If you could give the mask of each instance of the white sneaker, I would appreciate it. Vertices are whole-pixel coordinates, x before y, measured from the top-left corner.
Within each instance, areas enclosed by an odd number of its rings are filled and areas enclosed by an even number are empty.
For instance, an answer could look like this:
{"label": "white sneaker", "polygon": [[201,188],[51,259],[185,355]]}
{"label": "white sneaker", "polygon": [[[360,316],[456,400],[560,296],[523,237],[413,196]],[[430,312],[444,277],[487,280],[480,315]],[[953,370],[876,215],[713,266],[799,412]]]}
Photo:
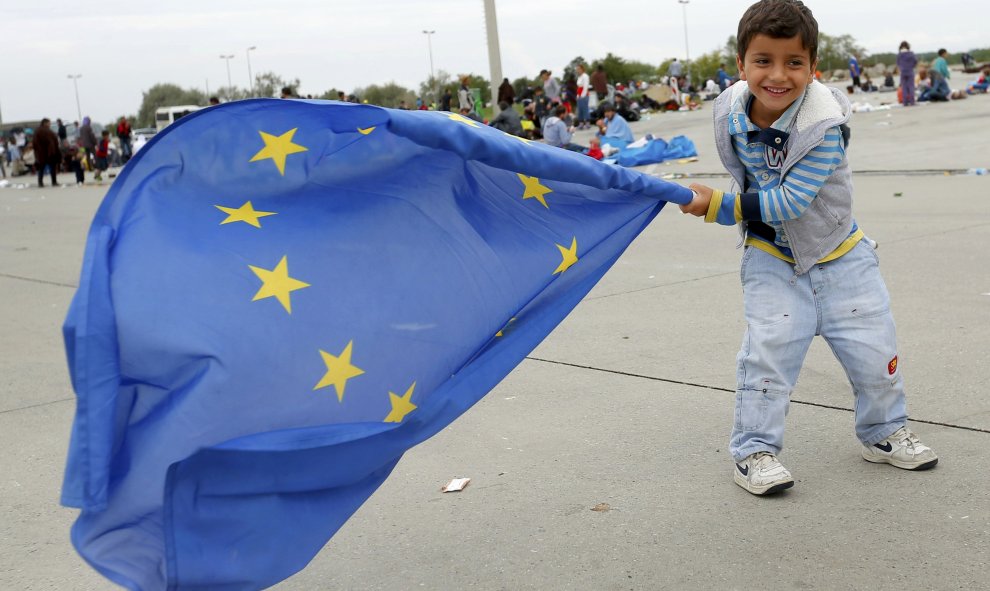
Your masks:
{"label": "white sneaker", "polygon": [[887,463],[899,468],[910,470],[925,470],[933,467],[938,463],[938,458],[932,449],[921,443],[918,437],[906,427],[902,427],[884,440],[873,445],[863,447],[862,455],[865,460],[874,463]]}
{"label": "white sneaker", "polygon": [[734,475],[735,483],[754,495],[774,494],[794,486],[794,481],[790,473],[779,461],[773,453],[763,451],[748,455],[742,462],[735,464]]}

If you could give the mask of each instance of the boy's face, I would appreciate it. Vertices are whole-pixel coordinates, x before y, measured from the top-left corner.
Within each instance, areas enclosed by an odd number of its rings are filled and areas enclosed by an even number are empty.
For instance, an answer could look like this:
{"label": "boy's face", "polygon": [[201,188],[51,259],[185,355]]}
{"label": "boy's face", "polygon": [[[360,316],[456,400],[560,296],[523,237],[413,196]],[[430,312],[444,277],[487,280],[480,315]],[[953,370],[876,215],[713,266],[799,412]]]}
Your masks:
{"label": "boy's face", "polygon": [[800,36],[777,39],[764,34],[758,34],[751,39],[743,60],[737,56],[737,65],[741,79],[746,81],[755,98],[752,115],[772,123],[794,102],[814,79],[814,73],[818,62],[811,62],[809,50],[803,46]]}

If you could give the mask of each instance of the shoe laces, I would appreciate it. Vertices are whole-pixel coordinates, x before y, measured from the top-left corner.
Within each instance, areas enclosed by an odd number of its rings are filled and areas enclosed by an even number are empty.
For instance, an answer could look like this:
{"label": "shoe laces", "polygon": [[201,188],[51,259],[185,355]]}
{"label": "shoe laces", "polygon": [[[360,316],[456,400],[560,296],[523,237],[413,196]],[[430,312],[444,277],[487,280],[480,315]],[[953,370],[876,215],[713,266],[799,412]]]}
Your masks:
{"label": "shoe laces", "polygon": [[913,448],[917,445],[921,444],[920,439],[911,431],[904,427],[902,427],[892,434],[888,439],[895,441],[902,446]]}
{"label": "shoe laces", "polygon": [[763,469],[768,464],[776,462],[776,456],[769,452],[764,451],[762,452],[758,452],[754,454],[753,465],[759,470]]}

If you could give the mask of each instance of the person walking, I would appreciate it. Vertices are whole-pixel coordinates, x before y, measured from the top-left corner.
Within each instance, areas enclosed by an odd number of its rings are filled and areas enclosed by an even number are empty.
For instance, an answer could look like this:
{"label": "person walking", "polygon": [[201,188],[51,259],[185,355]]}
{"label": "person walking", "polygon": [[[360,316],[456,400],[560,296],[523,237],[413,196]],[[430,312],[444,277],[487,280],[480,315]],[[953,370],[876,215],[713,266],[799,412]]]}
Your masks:
{"label": "person walking", "polygon": [[51,129],[51,119],[45,118],[35,132],[32,142],[38,175],[38,187],[44,187],[44,174],[46,166],[49,168],[52,186],[58,188],[57,173],[61,160],[61,152],[59,146],[59,139]]}
{"label": "person walking", "polygon": [[905,106],[911,106],[916,104],[915,89],[915,68],[917,64],[917,58],[911,49],[908,41],[902,41],[900,45],[896,63],[899,71],[900,79],[900,92],[901,104]]}
{"label": "person walking", "polygon": [[67,131],[66,127],[60,118],[56,120],[57,136],[59,138],[60,142],[64,142],[67,138]]}

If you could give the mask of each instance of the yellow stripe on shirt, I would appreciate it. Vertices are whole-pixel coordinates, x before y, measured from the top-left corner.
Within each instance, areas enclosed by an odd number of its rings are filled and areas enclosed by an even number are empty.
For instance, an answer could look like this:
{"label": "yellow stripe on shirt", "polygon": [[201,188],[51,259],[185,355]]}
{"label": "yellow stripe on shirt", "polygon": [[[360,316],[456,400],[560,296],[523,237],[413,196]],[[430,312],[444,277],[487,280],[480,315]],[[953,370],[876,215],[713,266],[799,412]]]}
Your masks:
{"label": "yellow stripe on shirt", "polygon": [[[858,229],[848,237],[835,249],[825,257],[816,263],[823,263],[838,259],[853,249],[860,240],[864,237],[864,232],[860,229]],[[789,263],[794,264],[795,260],[791,257],[784,254],[773,244],[758,238],[747,236],[745,241],[745,245],[757,248],[777,258]]]}

